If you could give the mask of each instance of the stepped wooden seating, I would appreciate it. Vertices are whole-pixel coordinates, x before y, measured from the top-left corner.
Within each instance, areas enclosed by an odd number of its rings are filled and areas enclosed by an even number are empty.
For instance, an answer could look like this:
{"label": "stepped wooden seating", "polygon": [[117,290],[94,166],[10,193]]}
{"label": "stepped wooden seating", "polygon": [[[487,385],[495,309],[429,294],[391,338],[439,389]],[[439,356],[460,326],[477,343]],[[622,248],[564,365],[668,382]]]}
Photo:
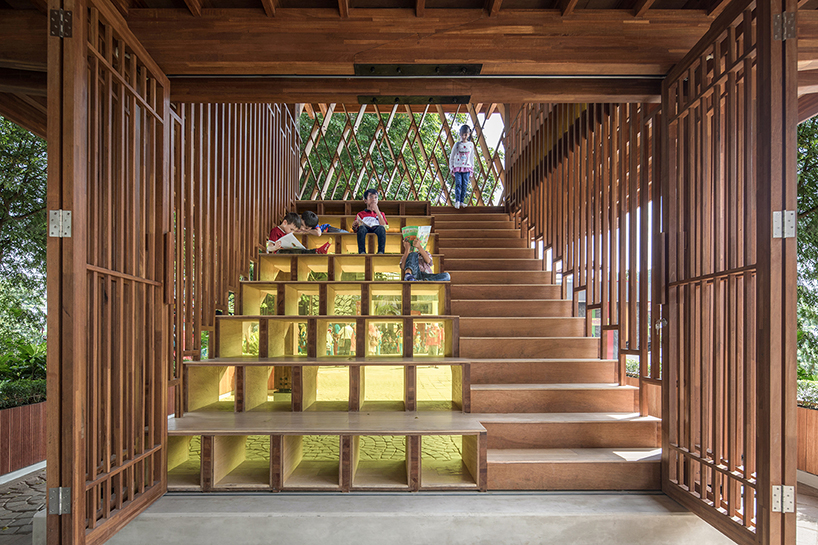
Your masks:
{"label": "stepped wooden seating", "polygon": [[[552,277],[501,208],[430,208],[427,203],[382,202],[380,207],[400,224],[432,224],[439,254],[434,255],[434,268],[451,272],[452,282],[402,282],[398,265],[400,253],[353,255],[344,235],[334,238],[334,252],[327,255],[259,255],[255,281],[243,281],[236,295],[236,316],[217,316],[210,359],[185,363],[185,414],[170,421],[169,486],[171,490],[353,491],[358,490],[659,490],[660,484],[659,419],[639,416],[638,389],[620,385],[618,361],[601,359],[599,339],[587,335],[585,318],[575,317],[572,302],[564,298],[564,286],[549,284]],[[312,209],[323,222],[343,227],[353,218],[361,203],[298,202],[297,211]],[[355,329],[346,352],[340,356],[331,339],[337,324]],[[325,395],[321,388],[322,373],[331,373],[346,385],[342,394]],[[417,343],[429,323],[444,332],[435,350]],[[455,447],[458,458],[437,460],[430,449],[436,440]],[[388,347],[378,345],[376,332],[390,327],[396,337]],[[432,386],[442,372],[452,384],[443,394]],[[374,445],[390,455],[378,460],[369,455]],[[328,238],[304,237],[309,248]],[[384,397],[383,384],[400,385]]]}
{"label": "stepped wooden seating", "polygon": [[[217,315],[209,346],[212,358],[184,363],[184,415],[170,421],[169,490],[219,490],[486,490],[486,429],[469,413],[469,361],[459,357],[459,317],[451,315],[450,282],[402,282],[399,266],[400,233],[389,232],[386,255],[358,255],[355,235],[301,236],[308,248],[333,239],[335,254],[261,254],[254,268],[258,280],[241,282],[235,301],[236,315]],[[387,204],[381,208],[398,213],[399,224],[431,225],[434,218],[410,214],[428,212],[428,205]],[[352,218],[347,205],[336,208],[320,202],[320,220],[342,227]],[[321,377],[331,376],[342,391],[325,392]],[[446,459],[437,458],[437,441],[446,445]],[[433,268],[442,271],[442,256],[434,255]],[[353,331],[339,342],[337,334],[348,326]],[[373,444],[387,453],[372,459]],[[448,391],[434,382],[444,375]],[[337,217],[323,215],[328,208],[340,213]],[[433,235],[427,248],[436,243]]]}

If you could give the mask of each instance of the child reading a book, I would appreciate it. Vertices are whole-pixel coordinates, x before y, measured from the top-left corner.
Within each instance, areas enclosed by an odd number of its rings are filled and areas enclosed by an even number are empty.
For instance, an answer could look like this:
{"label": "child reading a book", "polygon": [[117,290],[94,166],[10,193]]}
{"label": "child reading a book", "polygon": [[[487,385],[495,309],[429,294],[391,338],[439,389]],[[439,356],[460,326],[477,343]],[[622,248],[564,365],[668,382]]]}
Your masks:
{"label": "child reading a book", "polygon": [[301,216],[302,226],[297,232],[316,236],[320,236],[324,233],[333,234],[344,233],[348,233],[348,231],[337,228],[329,224],[319,224],[319,218],[313,211],[304,211]]}
{"label": "child reading a book", "polygon": [[433,273],[432,266],[433,261],[432,258],[422,245],[419,237],[411,241],[407,240],[403,241],[404,249],[404,253],[399,264],[405,281],[451,281],[449,273]]}
{"label": "child reading a book", "polygon": [[269,236],[269,241],[274,243],[267,246],[268,253],[311,253],[326,254],[330,246],[329,241],[320,248],[310,250],[304,249],[282,249],[282,241],[302,226],[301,219],[296,213],[288,212],[284,217],[280,225],[272,229]]}

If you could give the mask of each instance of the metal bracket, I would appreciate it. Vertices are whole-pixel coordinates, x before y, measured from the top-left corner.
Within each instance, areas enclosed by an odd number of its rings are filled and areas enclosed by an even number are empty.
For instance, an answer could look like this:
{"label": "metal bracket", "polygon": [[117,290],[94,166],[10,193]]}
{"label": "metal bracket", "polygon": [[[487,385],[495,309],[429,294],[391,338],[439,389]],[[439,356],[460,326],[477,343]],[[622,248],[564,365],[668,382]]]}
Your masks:
{"label": "metal bracket", "polygon": [[72,220],[71,211],[65,210],[49,210],[49,236],[59,238],[71,238],[72,230]]}
{"label": "metal bracket", "polygon": [[794,486],[776,485],[772,485],[772,512],[787,513],[795,513],[795,490]]}
{"label": "metal bracket", "polygon": [[794,39],[797,37],[796,16],[795,12],[782,12],[784,13],[774,15],[773,26],[773,38],[777,41],[785,41],[788,39]]}
{"label": "metal bracket", "polygon": [[72,37],[72,12],[60,9],[58,10],[50,10],[50,36],[57,36],[61,38]]}
{"label": "metal bracket", "polygon": [[796,212],[784,210],[785,211],[774,211],[772,220],[773,238],[794,238],[796,235]]}
{"label": "metal bracket", "polygon": [[71,487],[61,487],[59,488],[50,488],[48,492],[48,515],[62,515],[71,513]]}

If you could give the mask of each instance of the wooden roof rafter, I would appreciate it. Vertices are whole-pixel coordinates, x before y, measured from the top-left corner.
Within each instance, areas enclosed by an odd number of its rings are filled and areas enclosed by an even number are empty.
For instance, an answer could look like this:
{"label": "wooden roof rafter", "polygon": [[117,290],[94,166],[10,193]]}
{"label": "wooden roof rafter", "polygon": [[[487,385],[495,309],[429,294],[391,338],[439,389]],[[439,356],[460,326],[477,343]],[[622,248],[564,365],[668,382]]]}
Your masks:
{"label": "wooden roof rafter", "polygon": [[276,15],[276,11],[278,4],[278,0],[260,0],[263,8],[265,12],[268,17],[273,17]]}

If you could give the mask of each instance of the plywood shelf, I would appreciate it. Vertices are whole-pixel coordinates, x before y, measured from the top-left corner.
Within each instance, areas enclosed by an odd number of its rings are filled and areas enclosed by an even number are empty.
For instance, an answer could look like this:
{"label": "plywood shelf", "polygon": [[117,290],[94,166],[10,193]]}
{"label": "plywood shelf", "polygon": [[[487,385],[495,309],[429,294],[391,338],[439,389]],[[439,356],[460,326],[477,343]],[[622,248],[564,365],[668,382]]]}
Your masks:
{"label": "plywood shelf", "polygon": [[[364,281],[401,281],[403,277],[401,273],[400,262],[403,252],[402,248],[395,247],[393,253],[379,254],[357,254],[357,248],[354,253],[344,254],[270,254],[260,251],[256,268],[258,282],[295,281],[301,282],[318,281],[357,282]],[[432,258],[432,272],[443,272],[443,256],[429,247],[429,252]],[[388,235],[388,237],[399,237],[399,235]]]}

